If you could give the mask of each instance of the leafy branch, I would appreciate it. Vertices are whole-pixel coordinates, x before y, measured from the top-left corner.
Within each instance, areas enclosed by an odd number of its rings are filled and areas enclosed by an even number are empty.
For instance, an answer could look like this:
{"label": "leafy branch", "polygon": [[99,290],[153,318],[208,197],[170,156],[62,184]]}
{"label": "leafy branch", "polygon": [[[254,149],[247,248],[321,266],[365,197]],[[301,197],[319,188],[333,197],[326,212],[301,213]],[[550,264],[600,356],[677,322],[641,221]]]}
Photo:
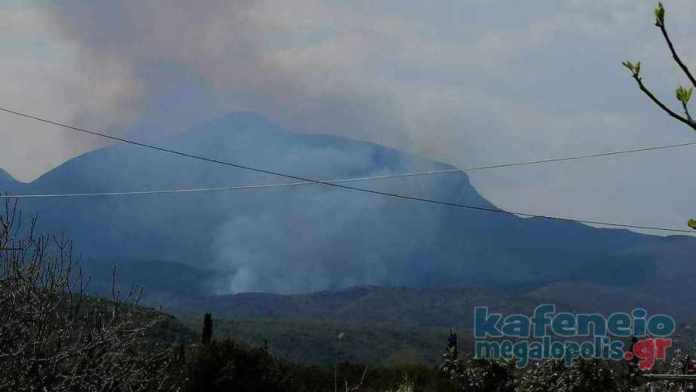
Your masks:
{"label": "leafy branch", "polygon": [[[624,67],[628,69],[642,92],[647,96],[660,108],[671,117],[679,121],[696,130],[696,123],[690,113],[688,105],[692,97],[694,87],[696,87],[696,79],[692,73],[679,55],[667,30],[666,25],[666,11],[662,3],[658,3],[654,11],[655,19],[655,25],[660,29],[674,61],[684,73],[690,82],[692,86],[690,87],[679,86],[676,90],[675,94],[682,107],[684,114],[682,115],[672,109],[655,95],[645,84],[641,75],[641,62],[634,63],[627,61],[622,63]],[[688,226],[696,231],[696,220],[691,218],[688,222]]]}
{"label": "leafy branch", "polygon": [[668,32],[666,28],[666,12],[662,3],[659,3],[655,10],[655,24],[660,30],[668,46],[673,59],[691,82],[692,87],[687,88],[680,85],[676,90],[676,98],[681,104],[685,115],[679,114],[672,109],[659,98],[646,86],[640,73],[641,69],[641,62],[634,63],[627,61],[622,63],[631,73],[633,78],[636,82],[642,92],[647,96],[660,108],[670,116],[696,130],[696,122],[692,117],[688,108],[688,104],[692,96],[693,88],[696,87],[696,79],[677,52]]}

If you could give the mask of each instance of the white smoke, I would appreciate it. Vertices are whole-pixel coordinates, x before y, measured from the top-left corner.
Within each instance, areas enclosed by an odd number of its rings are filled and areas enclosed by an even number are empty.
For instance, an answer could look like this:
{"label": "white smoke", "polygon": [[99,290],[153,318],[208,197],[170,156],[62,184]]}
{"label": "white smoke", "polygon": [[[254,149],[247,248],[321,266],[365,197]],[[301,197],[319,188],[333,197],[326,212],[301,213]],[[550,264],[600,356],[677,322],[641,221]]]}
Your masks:
{"label": "white smoke", "polygon": [[[167,132],[226,111],[243,109],[262,113],[289,128],[334,133],[404,149],[461,166],[473,164],[609,150],[633,145],[670,143],[691,137],[686,130],[665,118],[641,96],[619,63],[626,59],[643,60],[647,82],[668,100],[681,78],[670,63],[660,36],[652,24],[652,2],[579,0],[522,2],[437,0],[432,2],[301,0],[282,2],[267,0],[173,0],[67,1],[47,5],[8,8],[2,12],[0,26],[22,40],[14,58],[0,65],[4,86],[0,101],[18,109],[28,109],[57,119],[117,130],[140,121],[150,126],[147,132]],[[472,179],[486,195],[506,208],[676,226],[694,209],[667,196],[692,193],[688,152],[668,155],[648,155],[611,166],[604,162],[544,169],[491,173]],[[0,165],[29,179],[59,161],[95,145],[93,140],[70,138],[65,133],[18,121],[7,122],[0,137],[11,142],[0,145]],[[184,115],[164,104],[157,90],[164,87],[151,81],[158,68],[173,64],[191,80],[199,78],[209,102]],[[696,4],[688,0],[667,1],[669,24],[684,56],[696,62],[692,25]],[[631,196],[632,203],[617,200],[617,195],[633,191],[636,185],[660,183],[661,174],[652,175],[654,167],[675,177],[664,192],[651,189]],[[33,49],[25,34],[49,47]],[[647,210],[658,196],[662,207]],[[162,83],[176,84],[176,76]],[[3,36],[5,46],[14,41]],[[166,119],[177,113],[176,122]],[[636,207],[642,216],[635,220]]]}

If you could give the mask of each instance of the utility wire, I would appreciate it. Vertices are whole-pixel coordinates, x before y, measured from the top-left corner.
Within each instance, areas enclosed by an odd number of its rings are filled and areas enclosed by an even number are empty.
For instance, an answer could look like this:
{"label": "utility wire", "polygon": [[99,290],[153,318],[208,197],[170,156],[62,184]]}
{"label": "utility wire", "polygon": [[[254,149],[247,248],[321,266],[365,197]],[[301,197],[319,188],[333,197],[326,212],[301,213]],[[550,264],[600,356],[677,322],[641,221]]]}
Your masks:
{"label": "utility wire", "polygon": [[[284,187],[292,187],[308,185],[316,185],[316,182],[308,181],[296,181],[298,182],[276,183],[232,186],[218,187],[188,188],[182,188],[138,191],[112,192],[67,193],[49,194],[20,194],[4,195],[0,194],[0,199],[18,199],[41,198],[66,198],[89,197],[130,196],[182,193],[195,193],[222,192],[244,190],[254,190]],[[362,177],[356,177],[325,179],[323,181],[334,183],[345,183],[369,181],[387,179],[455,173],[460,173],[463,171],[456,169],[446,169],[428,171],[403,173]]]}
{"label": "utility wire", "polygon": [[[552,162],[556,162],[629,153],[670,149],[696,145],[696,142],[678,144],[636,148],[629,150],[625,150],[603,153],[580,155],[568,157],[529,161],[515,162],[451,169],[419,171],[371,176],[323,179],[323,181],[334,183],[346,183],[371,181],[400,178],[472,172],[500,168],[535,165]],[[216,187],[184,188],[114,192],[68,193],[46,194],[26,194],[0,195],[0,199],[12,198],[16,199],[31,198],[62,198],[85,197],[124,196],[182,193],[217,192],[244,190],[251,190],[310,185],[318,185],[313,181],[298,181],[298,182],[245,185]]]}
{"label": "utility wire", "polygon": [[[573,155],[563,157],[523,161],[518,161],[454,169],[433,171],[431,172],[416,172],[412,174],[407,174],[404,176],[416,176],[434,174],[481,171],[501,168],[531,166],[552,163],[606,157],[644,152],[678,149],[692,146],[696,146],[696,142],[686,142],[682,143],[653,146],[644,146],[627,149],[596,153]],[[110,135],[105,133],[85,129],[62,123],[37,116],[16,111],[0,106],[0,111],[17,116],[76,131],[116,141],[140,146],[187,157],[194,158],[193,154],[189,154]],[[404,175],[397,174],[375,178],[396,178]],[[276,173],[268,173],[288,178],[294,176],[288,176]],[[252,168],[238,167],[243,169],[252,170]],[[309,183],[317,183],[314,181],[305,181]],[[206,158],[204,160],[211,160]],[[201,157],[196,159],[205,158]]]}
{"label": "utility wire", "polygon": [[[693,231],[681,229],[664,227],[627,224],[580,218],[535,214],[489,207],[477,206],[406,195],[390,192],[386,192],[351,186],[325,180],[314,179],[250,166],[238,163],[225,161],[185,152],[115,136],[99,131],[90,130],[51,120],[37,116],[8,109],[0,106],[0,111],[78,132],[100,137],[107,139],[175,155],[186,158],[203,161],[236,168],[295,180],[301,183],[311,183],[325,186],[407,200],[417,201],[425,203],[502,214],[561,221],[566,221],[621,228],[693,234]],[[528,161],[527,165],[564,160],[583,159],[579,156],[550,160]],[[647,147],[637,149],[633,152],[665,149],[669,146]],[[609,155],[616,155],[621,152],[612,152],[614,153],[590,154],[594,157]],[[493,165],[489,168],[506,167],[514,165],[510,164]],[[690,144],[683,143],[670,148],[682,147]]]}

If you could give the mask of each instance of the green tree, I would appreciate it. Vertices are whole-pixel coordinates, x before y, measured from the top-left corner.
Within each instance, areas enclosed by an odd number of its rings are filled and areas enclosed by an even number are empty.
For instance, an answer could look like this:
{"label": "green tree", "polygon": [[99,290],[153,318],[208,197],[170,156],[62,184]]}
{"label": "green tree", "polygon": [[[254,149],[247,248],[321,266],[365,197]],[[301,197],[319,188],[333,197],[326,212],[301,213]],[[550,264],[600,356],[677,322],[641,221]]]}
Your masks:
{"label": "green tree", "polygon": [[[626,61],[622,63],[631,73],[639,88],[650,100],[671,117],[696,130],[696,121],[693,119],[689,110],[689,103],[692,97],[694,87],[696,87],[696,78],[682,59],[678,53],[668,32],[666,25],[666,11],[662,3],[659,3],[654,12],[655,18],[655,25],[660,31],[669,49],[673,60],[680,68],[687,78],[691,86],[678,86],[675,92],[676,99],[682,107],[683,114],[678,113],[654,94],[646,85],[641,74],[641,63]],[[696,230],[696,219],[689,219],[688,226]]]}

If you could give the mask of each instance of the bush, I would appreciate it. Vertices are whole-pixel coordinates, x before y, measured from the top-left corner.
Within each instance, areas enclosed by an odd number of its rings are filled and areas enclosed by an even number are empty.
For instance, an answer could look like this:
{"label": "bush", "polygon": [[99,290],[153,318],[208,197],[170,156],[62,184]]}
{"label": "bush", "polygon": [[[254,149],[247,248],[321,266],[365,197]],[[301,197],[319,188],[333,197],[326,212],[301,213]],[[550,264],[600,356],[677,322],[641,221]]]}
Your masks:
{"label": "bush", "polygon": [[571,367],[567,367],[560,361],[548,361],[536,364],[525,370],[517,380],[517,389],[521,392],[544,392],[550,390],[565,392],[592,392],[596,391],[617,392],[630,390],[605,362],[597,360],[576,360]]}
{"label": "bush", "polygon": [[188,366],[188,383],[186,390],[192,392],[228,391],[250,392],[255,391],[288,391],[291,381],[288,377],[287,369],[269,355],[264,349],[247,349],[230,340],[220,342],[213,341],[205,345],[195,347],[192,356],[192,360]]}
{"label": "bush", "polygon": [[146,334],[162,320],[161,316],[120,300],[116,289],[111,301],[99,300],[85,296],[82,275],[73,270],[71,243],[67,241],[35,233],[35,219],[25,232],[20,230],[20,214],[15,203],[7,201],[0,216],[0,370],[0,391],[166,391],[177,390],[179,372],[167,346],[146,338]]}
{"label": "bush", "polygon": [[460,391],[473,392],[515,392],[514,379],[515,368],[513,362],[503,361],[492,361],[476,359],[458,359],[453,351],[448,351],[443,357],[443,362],[441,366],[442,373],[455,383]]}

